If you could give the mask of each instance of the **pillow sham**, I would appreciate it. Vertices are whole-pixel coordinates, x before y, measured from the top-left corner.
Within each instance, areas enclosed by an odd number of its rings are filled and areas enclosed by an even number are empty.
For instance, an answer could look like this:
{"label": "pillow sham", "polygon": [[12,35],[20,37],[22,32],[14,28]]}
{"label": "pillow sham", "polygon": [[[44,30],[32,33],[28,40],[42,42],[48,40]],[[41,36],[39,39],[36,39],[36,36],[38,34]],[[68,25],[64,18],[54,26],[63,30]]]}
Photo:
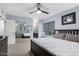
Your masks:
{"label": "pillow sham", "polygon": [[76,42],[79,42],[78,37],[78,35],[68,34],[67,33],[64,39],[65,40]]}

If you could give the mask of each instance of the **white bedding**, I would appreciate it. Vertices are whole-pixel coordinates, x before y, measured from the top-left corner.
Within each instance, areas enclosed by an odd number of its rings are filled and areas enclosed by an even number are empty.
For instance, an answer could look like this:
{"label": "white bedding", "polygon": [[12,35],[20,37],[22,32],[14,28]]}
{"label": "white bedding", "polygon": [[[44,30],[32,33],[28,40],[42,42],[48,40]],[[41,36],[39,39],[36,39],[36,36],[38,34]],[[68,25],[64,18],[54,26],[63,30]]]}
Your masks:
{"label": "white bedding", "polygon": [[24,36],[30,36],[30,33],[23,33]]}
{"label": "white bedding", "polygon": [[62,56],[79,56],[79,43],[75,42],[68,41],[66,40],[58,39],[51,37],[45,37],[47,38],[42,38],[34,39],[36,38],[32,39],[32,40],[39,45],[47,50],[51,53],[54,53],[55,55]]}

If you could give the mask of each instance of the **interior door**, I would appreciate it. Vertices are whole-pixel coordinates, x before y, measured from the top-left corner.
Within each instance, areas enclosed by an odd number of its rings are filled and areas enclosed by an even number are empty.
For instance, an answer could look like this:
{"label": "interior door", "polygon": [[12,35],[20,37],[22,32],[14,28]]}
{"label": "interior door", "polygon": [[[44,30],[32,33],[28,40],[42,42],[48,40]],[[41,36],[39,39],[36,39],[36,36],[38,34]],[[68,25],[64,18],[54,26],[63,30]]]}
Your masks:
{"label": "interior door", "polygon": [[13,44],[15,44],[15,33],[16,25],[14,20],[6,20],[4,27],[6,29],[4,31],[6,36],[8,36],[8,45]]}

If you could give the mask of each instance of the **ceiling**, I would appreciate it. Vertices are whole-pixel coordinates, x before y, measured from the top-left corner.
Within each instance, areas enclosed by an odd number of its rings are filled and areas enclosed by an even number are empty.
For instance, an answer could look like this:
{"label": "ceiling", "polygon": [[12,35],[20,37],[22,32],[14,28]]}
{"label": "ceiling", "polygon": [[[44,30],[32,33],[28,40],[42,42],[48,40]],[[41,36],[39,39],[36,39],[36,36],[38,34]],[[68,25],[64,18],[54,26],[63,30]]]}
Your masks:
{"label": "ceiling", "polygon": [[[30,8],[34,6],[36,4],[34,3],[0,3],[0,9],[2,9],[3,10],[5,14],[15,15],[15,16],[28,17],[34,17],[32,18],[36,17],[40,19],[45,19],[56,14],[64,11],[79,5],[79,3],[41,3],[44,7],[48,8],[47,12],[48,11],[51,13],[49,14],[42,14],[44,13],[39,14],[35,13],[31,15],[28,14],[29,11],[33,11],[31,10],[27,10]],[[45,8],[44,10],[46,10]]]}

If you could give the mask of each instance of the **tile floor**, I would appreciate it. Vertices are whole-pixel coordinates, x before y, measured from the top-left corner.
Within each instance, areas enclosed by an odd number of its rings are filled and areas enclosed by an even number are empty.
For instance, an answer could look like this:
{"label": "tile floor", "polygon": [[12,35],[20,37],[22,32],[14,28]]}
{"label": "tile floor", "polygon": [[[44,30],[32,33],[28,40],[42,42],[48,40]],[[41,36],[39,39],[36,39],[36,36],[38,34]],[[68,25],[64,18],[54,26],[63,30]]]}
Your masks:
{"label": "tile floor", "polygon": [[9,45],[8,48],[8,56],[34,56],[34,54],[30,51],[31,47],[30,40],[29,38],[23,38],[25,39],[19,38],[16,39],[16,44],[12,45]]}

